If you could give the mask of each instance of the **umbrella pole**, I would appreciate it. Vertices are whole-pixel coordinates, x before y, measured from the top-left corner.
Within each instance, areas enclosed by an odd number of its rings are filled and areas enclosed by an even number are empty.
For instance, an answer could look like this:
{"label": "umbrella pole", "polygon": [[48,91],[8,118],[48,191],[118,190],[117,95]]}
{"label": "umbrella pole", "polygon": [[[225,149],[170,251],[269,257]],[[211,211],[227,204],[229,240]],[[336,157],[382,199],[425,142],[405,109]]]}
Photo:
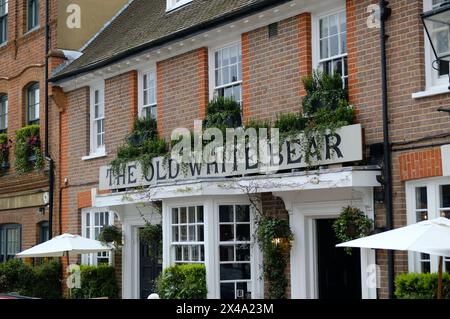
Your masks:
{"label": "umbrella pole", "polygon": [[437,299],[442,299],[443,289],[442,291],[443,282],[442,284],[443,278],[443,257],[441,256],[439,256],[438,277],[438,286]]}
{"label": "umbrella pole", "polygon": [[[69,251],[67,251],[66,254],[67,270],[68,272],[69,270],[70,261],[69,258]],[[68,291],[69,295],[69,299],[71,299],[71,288],[69,287]],[[67,274],[70,276],[70,273]]]}

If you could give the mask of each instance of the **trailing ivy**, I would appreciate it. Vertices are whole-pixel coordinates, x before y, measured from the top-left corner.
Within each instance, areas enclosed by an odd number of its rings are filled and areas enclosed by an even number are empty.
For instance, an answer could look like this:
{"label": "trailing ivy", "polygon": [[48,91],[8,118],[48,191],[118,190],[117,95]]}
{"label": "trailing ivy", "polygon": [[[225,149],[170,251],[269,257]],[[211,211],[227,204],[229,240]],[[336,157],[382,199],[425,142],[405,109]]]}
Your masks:
{"label": "trailing ivy", "polygon": [[136,161],[140,163],[144,172],[146,173],[152,162],[153,158],[166,155],[168,151],[168,146],[164,139],[158,138],[157,126],[156,121],[152,119],[144,119],[140,118],[135,121],[133,131],[127,136],[123,145],[118,148],[117,154],[117,158],[110,163],[113,173],[118,174],[125,169],[126,165],[131,162]]}
{"label": "trailing ivy", "polygon": [[41,149],[41,142],[39,132],[40,128],[39,125],[29,125],[24,127],[16,132],[15,155],[15,168],[18,174],[24,174],[29,172],[33,170],[33,169],[38,170],[42,169],[44,166],[44,157],[43,153]]}
{"label": "trailing ivy", "polygon": [[280,299],[287,298],[285,294],[288,281],[285,274],[285,270],[289,261],[288,254],[291,248],[291,242],[293,239],[293,235],[288,221],[272,217],[263,217],[258,221],[257,238],[263,251],[264,260],[263,265],[264,275],[269,284],[268,291],[270,299]]}
{"label": "trailing ivy", "polygon": [[[333,229],[337,238],[341,242],[345,242],[360,238],[369,235],[373,229],[375,223],[368,217],[362,211],[355,207],[348,206],[343,208],[340,215],[333,225]],[[351,248],[344,248],[347,254],[351,255],[352,251]]]}

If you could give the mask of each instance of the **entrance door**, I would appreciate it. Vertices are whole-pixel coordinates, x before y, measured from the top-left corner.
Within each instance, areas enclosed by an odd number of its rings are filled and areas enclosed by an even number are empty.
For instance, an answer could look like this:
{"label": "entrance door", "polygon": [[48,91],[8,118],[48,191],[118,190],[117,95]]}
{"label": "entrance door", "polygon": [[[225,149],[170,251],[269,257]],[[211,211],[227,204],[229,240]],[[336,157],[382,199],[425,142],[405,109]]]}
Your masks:
{"label": "entrance door", "polygon": [[353,249],[351,255],[347,254],[344,248],[335,248],[338,241],[333,231],[332,226],[335,220],[331,219],[321,219],[316,220],[317,240],[318,281],[319,299],[361,299],[361,272],[360,249]]}
{"label": "entrance door", "polygon": [[140,299],[146,299],[150,294],[155,292],[155,287],[156,279],[162,271],[162,250],[159,243],[154,243],[150,245],[140,244]]}

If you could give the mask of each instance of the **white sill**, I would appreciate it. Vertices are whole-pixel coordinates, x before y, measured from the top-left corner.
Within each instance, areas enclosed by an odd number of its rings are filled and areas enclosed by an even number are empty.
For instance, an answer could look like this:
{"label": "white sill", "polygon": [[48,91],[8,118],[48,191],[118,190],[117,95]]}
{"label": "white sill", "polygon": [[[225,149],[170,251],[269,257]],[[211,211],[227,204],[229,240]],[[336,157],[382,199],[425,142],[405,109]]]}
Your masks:
{"label": "white sill", "polygon": [[103,150],[95,153],[93,153],[87,156],[82,157],[82,160],[85,161],[96,159],[108,156],[105,150]]}
{"label": "white sill", "polygon": [[450,93],[450,91],[448,85],[448,84],[445,85],[435,86],[427,88],[427,90],[419,92],[413,93],[412,96],[413,99],[417,99],[434,96],[436,95]]}

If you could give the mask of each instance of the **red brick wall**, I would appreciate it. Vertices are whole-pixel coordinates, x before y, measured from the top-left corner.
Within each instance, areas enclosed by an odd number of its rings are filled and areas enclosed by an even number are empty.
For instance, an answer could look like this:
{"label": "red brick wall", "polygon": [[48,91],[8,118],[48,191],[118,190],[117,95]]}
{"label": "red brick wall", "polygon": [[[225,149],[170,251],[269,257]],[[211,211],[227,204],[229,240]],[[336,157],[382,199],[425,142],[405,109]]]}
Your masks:
{"label": "red brick wall", "polygon": [[[307,19],[296,17],[279,22],[277,36],[269,38],[267,26],[249,32],[243,36],[243,55],[244,107],[245,121],[249,119],[276,119],[277,114],[300,110],[301,75],[300,62],[301,54],[299,49],[300,45],[300,24],[307,25]],[[308,37],[304,33],[302,37]],[[306,53],[305,58],[309,57]]]}
{"label": "red brick wall", "polygon": [[412,153],[403,154],[399,156],[400,172],[400,178],[402,181],[406,181],[410,180],[441,176],[443,175],[442,167],[442,163],[441,150],[440,148],[428,149],[430,150],[416,152]]}
{"label": "red brick wall", "polygon": [[207,81],[203,78],[198,77],[199,73],[207,76],[207,65],[205,60],[207,56],[207,48],[202,48],[157,63],[158,119],[159,132],[169,141],[171,134],[175,128],[185,127],[193,130],[194,120],[202,119],[208,95]]}

